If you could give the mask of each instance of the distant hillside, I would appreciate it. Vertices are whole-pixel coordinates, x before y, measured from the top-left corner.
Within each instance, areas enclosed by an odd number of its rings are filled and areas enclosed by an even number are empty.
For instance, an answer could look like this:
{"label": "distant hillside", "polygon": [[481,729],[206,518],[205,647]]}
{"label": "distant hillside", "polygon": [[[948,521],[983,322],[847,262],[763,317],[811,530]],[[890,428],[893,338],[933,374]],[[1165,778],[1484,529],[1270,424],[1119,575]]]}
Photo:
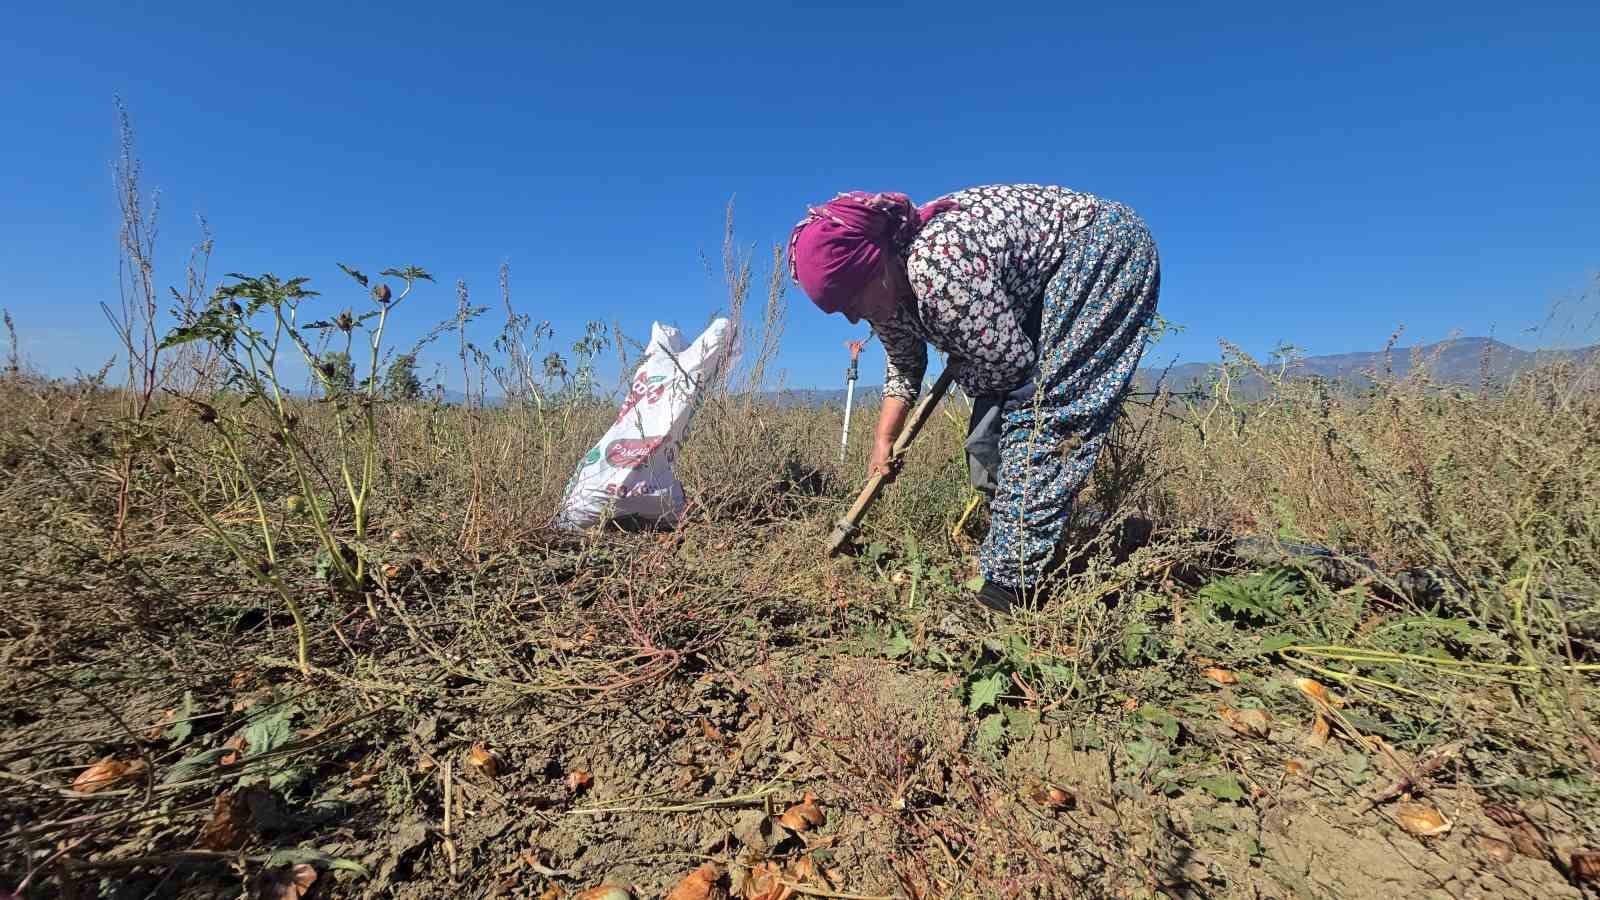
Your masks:
{"label": "distant hillside", "polygon": [[[788,389],[764,392],[762,396],[780,406],[821,406],[834,404],[843,406],[846,398],[846,390],[841,388],[836,390],[818,389]],[[877,403],[881,398],[881,386],[863,387],[858,383],[855,393],[855,402],[859,404],[868,403]]]}
{"label": "distant hillside", "polygon": [[[1600,355],[1600,345],[1568,351],[1524,351],[1491,338],[1471,337],[1418,346],[1395,347],[1392,351],[1357,352],[1306,357],[1290,370],[1293,377],[1317,376],[1345,384],[1367,384],[1369,373],[1391,371],[1398,377],[1409,372],[1415,358],[1424,359],[1436,380],[1477,388],[1485,371],[1495,381],[1559,358],[1590,359]],[[1178,364],[1165,372],[1165,384],[1173,391],[1189,390],[1210,383],[1218,366],[1217,362]],[[843,405],[846,392],[842,389],[794,389],[767,393],[767,397],[783,405]],[[1135,390],[1151,390],[1162,375],[1161,369],[1141,368],[1135,375]],[[876,402],[880,395],[880,387],[857,387],[857,402]],[[1262,389],[1261,379],[1252,377],[1241,380],[1239,389],[1246,395]]]}
{"label": "distant hillside", "polygon": [[[1563,357],[1578,359],[1591,358],[1600,352],[1600,345],[1569,351],[1525,351],[1490,338],[1469,337],[1419,346],[1398,346],[1389,351],[1358,352],[1305,357],[1289,370],[1291,377],[1305,378],[1318,377],[1348,385],[1370,384],[1372,374],[1405,376],[1419,360],[1438,382],[1478,388],[1486,375],[1492,383]],[[1189,363],[1173,367],[1165,373],[1166,385],[1174,391],[1183,391],[1206,385],[1213,380],[1218,367],[1218,363]],[[1163,373],[1158,369],[1142,368],[1135,376],[1140,390],[1151,390]],[[1240,387],[1247,392],[1264,387],[1258,377],[1250,376],[1240,381]]]}

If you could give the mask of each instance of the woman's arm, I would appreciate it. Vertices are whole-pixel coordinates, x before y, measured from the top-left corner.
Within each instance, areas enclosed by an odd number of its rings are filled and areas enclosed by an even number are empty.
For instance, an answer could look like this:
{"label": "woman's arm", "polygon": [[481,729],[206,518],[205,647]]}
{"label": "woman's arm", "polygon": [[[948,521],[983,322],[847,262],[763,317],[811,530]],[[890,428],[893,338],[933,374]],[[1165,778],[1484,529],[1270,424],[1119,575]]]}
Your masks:
{"label": "woman's arm", "polygon": [[928,365],[928,352],[926,343],[909,322],[904,320],[905,313],[899,311],[895,318],[880,322],[872,322],[871,327],[885,349],[886,361],[883,394],[886,399],[892,397],[902,400],[907,407],[914,404],[920,393]]}
{"label": "woman's arm", "polygon": [[869,477],[879,474],[892,475],[889,464],[892,447],[904,424],[910,405],[899,397],[884,396],[875,434],[874,444],[870,459],[867,473]]}
{"label": "woman's arm", "polygon": [[874,322],[871,326],[885,349],[886,365],[882,404],[867,474],[893,474],[888,471],[890,450],[905,421],[908,411],[919,395],[928,363],[927,345],[911,326],[898,318],[883,322]]}

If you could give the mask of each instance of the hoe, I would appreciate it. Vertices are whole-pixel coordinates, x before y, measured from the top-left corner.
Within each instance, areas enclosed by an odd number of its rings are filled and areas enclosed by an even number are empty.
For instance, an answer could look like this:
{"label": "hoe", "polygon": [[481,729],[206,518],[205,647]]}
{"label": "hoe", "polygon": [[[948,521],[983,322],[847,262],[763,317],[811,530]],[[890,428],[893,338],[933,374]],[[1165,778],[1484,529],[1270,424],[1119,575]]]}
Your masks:
{"label": "hoe", "polygon": [[[890,473],[897,472],[904,454],[952,383],[955,365],[947,364],[934,384],[912,411],[892,447],[888,466]],[[851,506],[835,526],[826,551],[828,556],[835,556],[850,542],[867,510],[876,499],[892,475],[874,474],[868,480]]]}

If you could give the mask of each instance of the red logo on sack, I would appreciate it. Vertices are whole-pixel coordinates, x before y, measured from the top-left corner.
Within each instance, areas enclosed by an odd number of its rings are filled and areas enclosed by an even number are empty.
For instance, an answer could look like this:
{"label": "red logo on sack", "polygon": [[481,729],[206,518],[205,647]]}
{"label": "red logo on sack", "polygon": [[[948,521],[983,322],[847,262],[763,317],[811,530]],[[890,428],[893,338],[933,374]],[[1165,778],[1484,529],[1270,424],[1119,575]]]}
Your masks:
{"label": "red logo on sack", "polygon": [[620,423],[642,402],[646,405],[652,405],[661,399],[667,388],[667,376],[646,376],[641,372],[635,379],[628,395],[621,406],[616,422]]}
{"label": "red logo on sack", "polygon": [[649,456],[662,442],[665,435],[651,438],[615,440],[607,446],[605,453],[606,461],[617,468],[638,468],[645,464]]}

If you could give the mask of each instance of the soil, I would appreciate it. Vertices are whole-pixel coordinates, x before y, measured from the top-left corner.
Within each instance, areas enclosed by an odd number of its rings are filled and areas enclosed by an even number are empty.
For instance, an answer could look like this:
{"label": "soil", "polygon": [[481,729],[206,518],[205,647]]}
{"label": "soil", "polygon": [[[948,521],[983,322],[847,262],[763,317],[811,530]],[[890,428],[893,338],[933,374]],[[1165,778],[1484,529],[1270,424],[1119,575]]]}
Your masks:
{"label": "soil", "polygon": [[[1371,797],[1401,774],[1388,755],[1339,735],[1321,748],[1306,745],[1308,721],[1279,721],[1266,739],[1235,734],[1213,710],[1234,698],[1230,688],[1199,680],[1166,727],[1171,746],[1195,748],[1223,781],[1206,791],[1178,759],[1166,779],[1135,761],[1142,712],[1108,701],[1087,715],[1046,708],[1013,719],[1006,742],[985,744],[956,674],[864,648],[847,596],[862,587],[834,576],[755,563],[712,584],[691,569],[715,545],[737,559],[733,538],[708,534],[701,545],[665,545],[657,535],[617,537],[621,553],[651,547],[660,591],[630,593],[561,562],[565,549],[490,571],[502,586],[494,603],[462,600],[461,582],[421,570],[408,600],[391,604],[352,602],[320,612],[314,675],[301,677],[282,656],[287,634],[252,595],[218,599],[223,635],[195,623],[164,646],[121,626],[76,632],[72,646],[38,639],[34,657],[10,671],[1,831],[11,835],[74,816],[112,814],[99,828],[49,832],[50,845],[8,838],[1,877],[15,885],[34,861],[72,836],[64,877],[31,888],[25,896],[232,897],[259,889],[261,873],[293,862],[275,851],[314,849],[319,877],[307,897],[550,897],[608,883],[659,898],[702,863],[715,863],[735,896],[756,896],[758,867],[808,861],[818,872],[791,874],[812,896],[1537,897],[1583,897],[1565,866],[1589,827],[1536,804],[1524,808],[1536,857],[1518,851],[1518,829],[1491,819],[1492,806],[1446,768],[1410,792],[1450,822],[1444,834],[1418,838],[1396,821],[1397,797],[1374,803]],[[173,789],[174,768],[289,702],[293,735],[276,758],[206,766]],[[155,776],[93,800],[59,794],[81,767],[106,754],[150,758]],[[731,588],[747,590],[740,631],[668,633],[674,618]],[[248,819],[240,846],[195,856],[217,794],[245,796]],[[918,641],[975,642],[970,612],[936,596],[913,617]],[[827,821],[795,831],[779,820],[811,793]],[[191,696],[192,733],[173,735],[171,721]],[[451,629],[476,621],[477,636]]]}

